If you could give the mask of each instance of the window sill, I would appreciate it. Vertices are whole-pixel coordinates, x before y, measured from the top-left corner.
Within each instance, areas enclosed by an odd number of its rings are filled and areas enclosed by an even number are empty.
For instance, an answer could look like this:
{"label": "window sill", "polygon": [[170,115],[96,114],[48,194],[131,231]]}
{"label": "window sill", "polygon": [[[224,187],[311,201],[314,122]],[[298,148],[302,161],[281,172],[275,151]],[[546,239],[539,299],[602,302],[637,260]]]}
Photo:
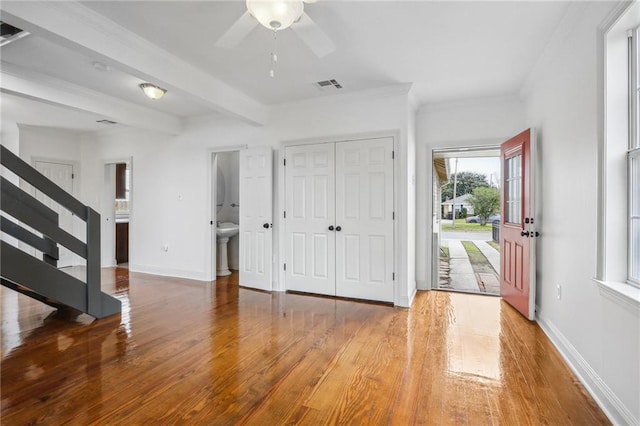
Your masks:
{"label": "window sill", "polygon": [[607,281],[602,281],[594,278],[593,280],[597,283],[601,294],[615,302],[626,307],[636,314],[640,314],[640,288],[634,286],[626,283]]}

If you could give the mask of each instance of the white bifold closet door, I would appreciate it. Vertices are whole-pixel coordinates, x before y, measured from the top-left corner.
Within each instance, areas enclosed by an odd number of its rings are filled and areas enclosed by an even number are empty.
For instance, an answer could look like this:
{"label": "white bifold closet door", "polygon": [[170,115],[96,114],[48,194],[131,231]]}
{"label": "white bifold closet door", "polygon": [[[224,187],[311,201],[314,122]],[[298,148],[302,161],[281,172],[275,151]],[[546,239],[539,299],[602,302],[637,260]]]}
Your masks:
{"label": "white bifold closet door", "polygon": [[345,297],[384,301],[394,301],[393,269],[393,142],[391,138],[365,140],[286,147],[285,187],[286,229],[286,289],[291,290]]}

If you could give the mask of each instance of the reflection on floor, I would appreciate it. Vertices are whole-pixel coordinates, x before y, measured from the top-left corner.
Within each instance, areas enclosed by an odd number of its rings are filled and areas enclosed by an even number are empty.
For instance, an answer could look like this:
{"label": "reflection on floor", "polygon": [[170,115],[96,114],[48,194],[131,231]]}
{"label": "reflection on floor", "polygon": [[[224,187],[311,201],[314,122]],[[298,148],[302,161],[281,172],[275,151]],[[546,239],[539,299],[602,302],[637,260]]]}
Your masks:
{"label": "reflection on floor", "polygon": [[441,244],[443,249],[440,258],[440,271],[439,288],[449,290],[496,295],[500,295],[500,281],[499,277],[500,265],[500,253],[493,244],[481,240],[471,241],[452,239],[442,239]]}
{"label": "reflection on floor", "polygon": [[237,273],[211,283],[155,276],[115,268],[103,270],[103,289],[123,301],[123,314],[100,320],[72,312],[59,312],[7,289],[0,290],[2,313],[1,415],[3,424],[301,424],[507,424],[608,424],[606,417],[569,370],[540,328],[522,317],[499,298],[448,292],[419,292],[411,309],[294,294],[254,291],[238,286]]}

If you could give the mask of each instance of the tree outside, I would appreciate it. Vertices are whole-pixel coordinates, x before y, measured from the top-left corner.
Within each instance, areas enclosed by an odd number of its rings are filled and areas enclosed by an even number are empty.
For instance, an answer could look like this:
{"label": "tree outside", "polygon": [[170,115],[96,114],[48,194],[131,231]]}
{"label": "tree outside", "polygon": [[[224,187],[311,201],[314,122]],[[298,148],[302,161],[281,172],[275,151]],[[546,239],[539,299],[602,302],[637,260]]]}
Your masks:
{"label": "tree outside", "polygon": [[469,203],[473,205],[475,214],[479,215],[480,219],[480,225],[485,226],[487,222],[487,218],[498,211],[500,207],[500,192],[495,188],[486,186],[484,187],[478,187],[473,190],[473,195],[468,199]]}
{"label": "tree outside", "polygon": [[464,171],[457,173],[457,182],[456,195],[453,194],[454,176],[452,173],[450,180],[442,186],[442,197],[441,202],[452,199],[458,196],[458,195],[471,194],[476,187],[488,187],[489,184],[485,175],[480,173]]}

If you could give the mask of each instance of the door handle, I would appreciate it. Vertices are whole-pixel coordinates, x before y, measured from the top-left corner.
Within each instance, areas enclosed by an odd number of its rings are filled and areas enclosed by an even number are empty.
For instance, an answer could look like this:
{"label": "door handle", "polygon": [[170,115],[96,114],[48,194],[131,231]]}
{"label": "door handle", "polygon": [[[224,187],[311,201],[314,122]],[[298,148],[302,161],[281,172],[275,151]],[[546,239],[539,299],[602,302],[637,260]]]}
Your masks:
{"label": "door handle", "polygon": [[268,223],[264,223],[263,226],[263,228],[268,229],[269,229],[271,225]]}
{"label": "door handle", "polygon": [[342,230],[341,226],[338,226],[334,229],[339,232]]}
{"label": "door handle", "polygon": [[331,224],[328,228],[329,231],[333,231],[334,230],[334,226],[332,225]]}
{"label": "door handle", "polygon": [[521,231],[520,235],[524,237],[528,237],[529,235],[529,231]]}

